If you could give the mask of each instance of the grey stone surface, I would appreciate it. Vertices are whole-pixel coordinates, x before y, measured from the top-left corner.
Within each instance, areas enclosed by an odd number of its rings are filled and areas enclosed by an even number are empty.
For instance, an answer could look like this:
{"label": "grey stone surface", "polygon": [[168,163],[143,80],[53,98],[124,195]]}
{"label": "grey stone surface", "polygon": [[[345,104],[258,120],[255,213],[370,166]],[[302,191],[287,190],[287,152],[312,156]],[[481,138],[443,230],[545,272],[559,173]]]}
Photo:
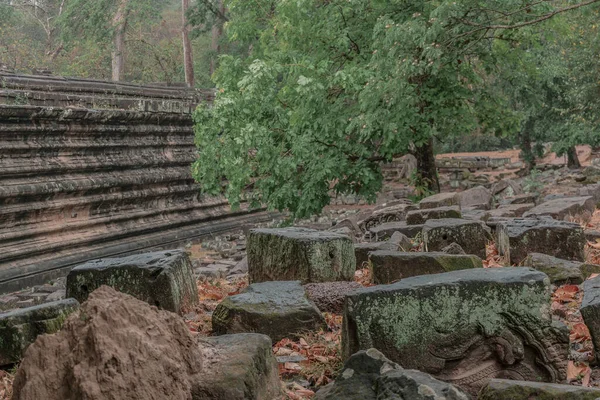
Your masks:
{"label": "grey stone surface", "polygon": [[389,241],[384,241],[382,242],[358,243],[354,245],[355,253],[357,268],[366,268],[369,260],[369,253],[379,250],[386,250],[397,251],[399,246]]}
{"label": "grey stone surface", "polygon": [[369,258],[371,263],[373,282],[376,284],[388,284],[402,279],[420,275],[436,274],[458,270],[476,268],[483,268],[482,261],[479,257],[472,255],[454,255],[441,252],[410,252],[388,251],[383,250],[369,253]]}
{"label": "grey stone surface", "polygon": [[550,283],[546,275],[533,269],[504,267],[488,269],[480,268],[407,278],[393,284],[377,286],[357,290],[346,298],[342,336],[342,352],[345,359],[358,351],[374,347],[405,368],[413,368],[425,372],[474,394],[493,377],[510,376],[515,379],[532,379],[542,381],[561,381],[565,379],[569,344],[568,331],[563,324],[553,323],[549,315]]}
{"label": "grey stone surface", "polygon": [[115,258],[110,258],[94,260],[76,267],[67,276],[67,297],[72,297],[81,302],[85,301],[91,292],[103,285],[110,286],[121,292],[131,295],[150,304],[179,314],[198,303],[198,291],[192,268],[191,263],[186,253],[180,250],[169,250]]}
{"label": "grey stone surface", "polygon": [[526,203],[522,204],[516,204],[500,205],[497,209],[491,210],[489,212],[490,217],[520,217],[526,212],[535,207],[535,204],[531,203]]}
{"label": "grey stone surface", "polygon": [[423,199],[419,202],[419,207],[422,209],[436,208],[448,206],[455,206],[460,204],[458,194],[453,192],[449,192],[447,193],[441,193],[430,196]]}
{"label": "grey stone surface", "polygon": [[470,207],[476,207],[482,209],[487,210],[491,209],[493,202],[493,197],[491,191],[486,188],[482,186],[478,186],[464,191],[458,194],[459,202],[461,208]]}
{"label": "grey stone surface", "polygon": [[515,219],[499,223],[496,228],[497,232],[497,245],[500,255],[504,256],[514,265],[520,264],[528,254],[533,252],[547,254],[559,258],[568,260],[583,261],[585,240],[582,227],[577,224],[549,219]]}
{"label": "grey stone surface", "polygon": [[363,287],[362,285],[356,282],[347,282],[341,281],[339,282],[311,283],[304,285],[307,296],[317,307],[322,312],[328,312],[342,315],[345,296],[355,290]]}
{"label": "grey stone surface", "polygon": [[537,200],[537,196],[534,194],[522,194],[520,195],[513,196],[511,197],[507,197],[501,200],[500,203],[502,205],[506,205],[527,204],[531,204],[531,203],[535,204]]}
{"label": "grey stone surface", "polygon": [[466,254],[464,250],[461,246],[454,242],[449,245],[443,248],[442,252],[449,254],[463,255]]}
{"label": "grey stone surface", "polygon": [[585,213],[587,213],[589,218],[595,209],[596,202],[594,200],[592,196],[584,196],[582,197],[568,197],[552,200],[542,203],[523,214],[523,217],[534,217],[546,215],[558,220],[564,220],[573,217],[581,216]]}
{"label": "grey stone surface", "polygon": [[19,362],[28,346],[35,341],[38,335],[45,334],[50,334],[59,331],[67,317],[79,308],[79,302],[72,298],[61,300],[0,314],[0,365],[6,365]]}
{"label": "grey stone surface", "polygon": [[199,343],[203,358],[203,371],[202,378],[195,382],[194,400],[214,400],[218,399],[237,400],[274,400],[281,394],[281,386],[278,374],[277,362],[273,354],[271,339],[266,335],[251,333],[236,334],[200,338]]}
{"label": "grey stone surface", "polygon": [[437,380],[431,376],[422,372],[414,370],[405,370],[397,364],[389,360],[378,350],[372,348],[365,351],[360,351],[350,357],[336,380],[331,384],[319,390],[315,396],[315,400],[384,400],[388,399],[409,400],[470,400],[469,396],[450,384]]}
{"label": "grey stone surface", "polygon": [[413,238],[422,232],[423,225],[409,225],[404,221],[396,222],[384,223],[380,225],[370,228],[369,231],[372,239],[377,241],[389,239],[395,232],[400,232],[410,238]]}
{"label": "grey stone surface", "polygon": [[403,203],[394,205],[379,209],[377,209],[368,217],[359,223],[362,230],[366,231],[375,226],[385,223],[402,221],[406,218],[406,213],[417,208],[414,204],[408,204],[404,202]]}
{"label": "grey stone surface", "polygon": [[250,231],[247,241],[247,250],[249,277],[250,282],[281,281],[300,280],[302,283],[353,280],[356,264],[353,244],[349,237],[327,232],[293,227],[295,228],[263,229],[254,229]]}
{"label": "grey stone surface", "polygon": [[284,338],[290,338],[299,337],[303,332],[326,328],[325,322],[317,307],[309,299],[300,281],[276,281],[251,284],[244,292],[228,297],[219,304],[212,315],[213,330],[218,334],[252,332],[265,334],[271,338],[274,343]]}
{"label": "grey stone surface", "polygon": [[492,238],[483,224],[477,221],[473,221],[461,219],[449,219],[430,220],[426,222],[423,228],[423,239],[426,251],[440,251],[445,247],[454,242],[460,245],[467,254],[473,254],[485,259],[486,254],[486,242]]}
{"label": "grey stone surface", "polygon": [[581,306],[580,311],[591,335],[595,351],[596,361],[600,363],[600,276],[599,276],[584,282],[583,287],[584,294]]}
{"label": "grey stone surface", "polygon": [[482,391],[477,399],[482,400],[598,400],[600,397],[600,389],[592,388],[578,386],[525,381],[521,381],[501,379],[492,379]]}
{"label": "grey stone surface", "polygon": [[576,284],[580,284],[593,273],[600,273],[600,265],[587,264],[580,262],[560,259],[546,254],[538,253],[531,253],[523,260],[522,265],[533,268],[547,274],[551,282],[560,285],[569,283]]}
{"label": "grey stone surface", "polygon": [[398,231],[393,233],[389,240],[389,242],[394,244],[398,246],[397,247],[397,248],[393,250],[409,251],[412,247],[412,242],[410,238],[404,234]]}
{"label": "grey stone surface", "polygon": [[432,219],[455,218],[461,218],[461,212],[459,206],[450,206],[448,207],[444,207],[424,209],[409,211],[406,216],[406,223],[409,225],[415,225],[424,224],[427,220]]}

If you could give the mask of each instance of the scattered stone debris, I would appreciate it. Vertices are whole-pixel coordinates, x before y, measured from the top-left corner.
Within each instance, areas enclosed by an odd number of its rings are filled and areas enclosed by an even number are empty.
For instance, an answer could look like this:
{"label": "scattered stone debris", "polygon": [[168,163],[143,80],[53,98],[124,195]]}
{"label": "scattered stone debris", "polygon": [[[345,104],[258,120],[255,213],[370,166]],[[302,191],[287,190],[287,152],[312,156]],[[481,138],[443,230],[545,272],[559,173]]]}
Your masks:
{"label": "scattered stone debris", "polygon": [[409,225],[415,225],[424,224],[428,220],[432,219],[455,218],[460,218],[462,217],[459,206],[450,206],[448,207],[430,208],[411,211],[408,212],[406,216],[406,223]]}
{"label": "scattered stone debris", "polygon": [[545,382],[562,382],[566,377],[569,337],[565,325],[551,322],[549,312],[550,285],[546,275],[531,268],[501,268],[464,270],[404,279],[394,284],[361,289],[347,297],[344,313],[342,340],[343,358],[347,359],[355,352],[373,347],[383,351],[385,355],[405,368],[414,368],[457,386],[474,395],[492,378],[504,373],[516,379],[538,380]]}
{"label": "scattered stone debris", "polygon": [[445,247],[453,243],[460,245],[467,254],[473,254],[485,259],[485,251],[487,241],[492,239],[485,227],[485,225],[477,221],[473,221],[462,219],[456,219],[449,218],[445,219],[428,220],[423,227],[423,240],[426,251],[440,251]]}
{"label": "scattered stone debris", "polygon": [[420,201],[419,204],[420,209],[427,209],[444,207],[451,206],[456,206],[460,204],[460,202],[458,194],[454,192],[445,192],[437,194],[425,198]]}
{"label": "scattered stone debris", "polygon": [[372,273],[373,283],[378,284],[386,284],[395,282],[401,279],[422,275],[435,274],[465,269],[478,268],[483,268],[482,260],[478,257],[474,255],[454,255],[441,252],[409,252],[387,251],[382,250],[369,253],[369,257]]}
{"label": "scattered stone debris", "polygon": [[497,244],[500,254],[508,259],[511,264],[518,265],[532,252],[541,253],[568,260],[584,261],[584,251],[585,239],[582,228],[578,224],[554,220],[549,218],[540,219],[515,219],[506,221],[497,225]]}
{"label": "scattered stone debris", "polygon": [[68,299],[51,302],[27,308],[0,314],[0,365],[7,365],[19,362],[28,346],[41,334],[51,334],[59,331],[67,317],[79,308],[79,303],[74,299],[70,298]]}
{"label": "scattered stone debris", "polygon": [[275,342],[287,337],[299,337],[303,332],[321,329],[326,327],[325,321],[316,306],[307,297],[306,292],[300,281],[275,281],[250,284],[241,294],[229,296],[217,306],[212,317],[212,327],[217,334],[233,333],[254,332],[266,334]]}
{"label": "scattered stone debris", "polygon": [[600,265],[589,264],[575,261],[570,261],[557,258],[546,254],[536,253],[531,253],[523,260],[522,265],[536,269],[547,274],[551,282],[558,285],[569,284],[580,284],[591,275],[600,273]]}
{"label": "scattered stone debris", "polygon": [[328,232],[293,227],[277,229],[255,229],[250,231],[247,244],[249,274],[250,282],[279,281],[299,280],[303,283],[335,281],[339,280],[352,281],[356,267],[353,243],[348,237]]}
{"label": "scattered stone debris", "polygon": [[94,260],[78,266],[71,270],[67,278],[67,296],[72,297],[81,302],[85,301],[91,292],[103,285],[111,286],[121,292],[129,294],[152,305],[174,312],[178,313],[191,308],[198,303],[198,295],[190,261],[185,252],[178,250],[165,251],[148,253],[117,258],[109,258]]}
{"label": "scattered stone debris", "polygon": [[600,390],[596,389],[567,385],[525,381],[498,379],[492,379],[481,392],[478,397],[479,400],[527,400],[532,399],[555,400],[597,400],[600,396]]}
{"label": "scattered stone debris", "polygon": [[318,391],[314,400],[336,400],[341,399],[356,400],[399,399],[422,400],[469,400],[469,396],[449,383],[442,382],[425,373],[414,370],[407,370],[392,362],[376,349],[371,348],[365,351],[359,351],[348,359],[338,377],[334,382]]}
{"label": "scattered stone debris", "polygon": [[583,197],[568,197],[547,201],[542,203],[523,214],[524,218],[532,217],[549,216],[557,220],[571,220],[572,218],[581,217],[586,221],[590,219],[592,214],[595,210],[596,202],[593,197],[589,196]]}

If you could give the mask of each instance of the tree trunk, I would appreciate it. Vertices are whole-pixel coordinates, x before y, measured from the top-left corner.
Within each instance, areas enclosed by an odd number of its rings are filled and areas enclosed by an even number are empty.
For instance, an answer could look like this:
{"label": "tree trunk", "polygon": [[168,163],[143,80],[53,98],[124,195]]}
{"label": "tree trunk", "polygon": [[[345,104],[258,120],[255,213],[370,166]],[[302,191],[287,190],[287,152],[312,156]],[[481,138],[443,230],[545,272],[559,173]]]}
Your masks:
{"label": "tree trunk", "polygon": [[[223,21],[217,16],[215,23],[212,28],[211,33],[211,50],[213,51],[213,55],[210,62],[210,74],[212,75],[216,68],[216,61],[220,48],[220,39],[223,33]],[[218,0],[217,6],[221,14],[224,15],[225,13],[225,8],[222,0]]]}
{"label": "tree trunk", "polygon": [[577,169],[581,168],[581,165],[577,155],[577,151],[575,146],[571,146],[567,151],[567,167],[570,169]]}
{"label": "tree trunk", "polygon": [[414,155],[417,160],[417,171],[420,175],[422,179],[422,183],[426,185],[427,189],[435,193],[440,193],[440,188],[433,149],[433,139],[431,138],[424,145],[415,149]]}
{"label": "tree trunk", "polygon": [[521,158],[525,161],[528,170],[534,169],[536,164],[535,161],[535,157],[532,150],[531,139],[530,132],[533,130],[535,122],[529,118],[525,123],[525,124],[520,134],[520,138]]}
{"label": "tree trunk", "polygon": [[125,63],[124,57],[125,45],[125,34],[127,25],[128,9],[127,10],[128,0],[121,0],[113,21],[113,25],[115,29],[114,38],[113,49],[111,53],[112,59],[112,81],[119,81],[123,80]]}
{"label": "tree trunk", "polygon": [[192,51],[191,42],[189,36],[189,26],[187,22],[186,13],[189,7],[189,0],[182,0],[182,28],[183,50],[184,56],[185,78],[186,84],[190,87],[194,87],[195,83]]}

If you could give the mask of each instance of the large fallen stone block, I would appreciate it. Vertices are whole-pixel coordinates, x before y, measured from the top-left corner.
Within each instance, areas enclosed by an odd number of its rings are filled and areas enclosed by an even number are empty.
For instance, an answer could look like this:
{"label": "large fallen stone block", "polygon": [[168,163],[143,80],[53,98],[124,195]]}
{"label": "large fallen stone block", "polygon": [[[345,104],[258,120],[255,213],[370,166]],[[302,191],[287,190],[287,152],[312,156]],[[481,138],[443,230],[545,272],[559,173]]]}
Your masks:
{"label": "large fallen stone block", "polygon": [[366,267],[369,259],[369,253],[380,250],[398,251],[398,247],[396,244],[385,241],[382,242],[358,243],[354,245],[357,268],[362,268]]}
{"label": "large fallen stone block", "polygon": [[180,313],[198,303],[198,292],[191,263],[186,253],[180,250],[169,250],[115,258],[107,258],[90,261],[71,270],[67,278],[67,297],[72,297],[81,302],[87,300],[89,294],[102,285],[110,286],[121,292],[131,295],[150,304],[173,312]]}
{"label": "large fallen stone block", "polygon": [[475,394],[492,378],[509,376],[513,379],[561,382],[565,379],[569,344],[568,331],[564,324],[553,323],[550,317],[550,283],[546,275],[533,269],[504,267],[489,269],[481,268],[407,278],[393,284],[360,289],[346,297],[342,335],[342,352],[345,359],[359,350],[374,347],[405,368],[417,369]]}
{"label": "large fallen stone block", "polygon": [[424,209],[409,211],[406,216],[406,223],[409,225],[413,225],[424,224],[427,220],[432,219],[455,218],[461,218],[461,212],[459,206],[452,206],[448,207],[443,207],[427,209]]}
{"label": "large fallen stone block", "polygon": [[203,359],[203,371],[202,378],[197,380],[193,400],[225,399],[230,400],[272,400],[279,397],[281,389],[281,384],[279,379],[277,362],[273,354],[271,339],[266,335],[250,333],[239,334],[200,338],[199,343]]}
{"label": "large fallen stone block", "polygon": [[482,186],[478,186],[459,193],[458,194],[459,203],[461,208],[474,207],[479,209],[488,210],[491,208],[493,201],[493,197],[491,191]]}
{"label": "large fallen stone block", "polygon": [[370,253],[369,257],[373,280],[374,284],[386,284],[414,276],[442,273],[458,270],[476,268],[483,268],[482,261],[479,257],[472,255],[456,255],[439,252],[409,252],[387,251],[376,251]]}
{"label": "large fallen stone block", "polygon": [[600,265],[588,264],[580,262],[564,260],[541,253],[531,253],[523,260],[522,265],[533,268],[547,274],[551,282],[560,285],[568,283],[576,284],[580,284],[593,273],[600,273]]}
{"label": "large fallen stone block", "polygon": [[565,220],[572,217],[585,216],[588,220],[595,209],[596,202],[592,196],[583,196],[581,197],[569,197],[552,200],[542,203],[523,214],[523,217],[530,217],[549,216],[557,220]]}
{"label": "large fallen stone block", "polygon": [[600,362],[600,276],[584,282],[583,287],[584,294],[580,311],[583,317],[584,321],[590,332],[593,343],[597,362]]}
{"label": "large fallen stone block", "polygon": [[249,277],[250,282],[279,281],[299,280],[303,283],[352,280],[356,269],[356,262],[353,243],[348,237],[332,233],[301,228],[283,228],[279,229],[252,229],[248,235],[247,246]]}
{"label": "large fallen stone block", "polygon": [[251,284],[243,293],[227,297],[219,304],[212,315],[212,324],[214,332],[218,334],[252,332],[265,334],[271,338],[274,343],[284,338],[299,338],[303,332],[327,328],[326,324],[317,307],[307,297],[305,290],[299,281],[275,281]]}
{"label": "large fallen stone block", "polygon": [[322,312],[327,312],[337,314],[342,314],[345,297],[346,295],[355,290],[363,287],[362,285],[356,282],[351,282],[342,281],[338,282],[311,283],[304,285],[307,296],[317,307]]}
{"label": "large fallen stone block", "polygon": [[0,365],[6,365],[16,363],[20,361],[28,346],[41,334],[50,334],[59,331],[68,316],[79,308],[79,304],[74,298],[67,299],[43,304],[27,308],[0,314]]}
{"label": "large fallen stone block", "polygon": [[340,374],[335,381],[318,391],[314,400],[376,400],[380,399],[433,400],[470,400],[469,396],[450,384],[440,381],[425,373],[414,370],[405,370],[396,363],[392,362],[376,349],[372,348],[365,351],[360,351],[349,358]]}
{"label": "large fallen stone block", "polygon": [[384,223],[401,221],[405,219],[407,212],[414,210],[417,208],[414,204],[408,204],[404,203],[390,206],[376,210],[368,217],[361,221],[359,224],[362,230],[367,231],[373,227]]}
{"label": "large fallen stone block", "polygon": [[436,208],[448,206],[454,206],[459,205],[459,197],[457,193],[451,192],[446,193],[441,193],[430,196],[423,199],[419,203],[419,207],[422,209]]}
{"label": "large fallen stone block", "polygon": [[423,228],[423,240],[426,251],[440,251],[445,247],[454,242],[461,246],[467,254],[473,254],[485,259],[486,254],[486,242],[491,238],[484,225],[477,221],[447,218],[447,219],[430,220],[426,222]]}
{"label": "large fallen stone block", "polygon": [[380,225],[370,228],[369,231],[372,240],[379,241],[389,239],[395,232],[399,232],[410,238],[413,238],[419,234],[420,234],[424,225],[408,225],[405,221],[396,222],[384,223]]}
{"label": "large fallen stone block", "polygon": [[525,381],[521,381],[501,379],[492,379],[488,384],[481,392],[478,397],[479,400],[597,400],[600,396],[600,389],[592,388],[578,386]]}
{"label": "large fallen stone block", "polygon": [[548,219],[517,219],[505,221],[497,224],[497,246],[500,254],[509,260],[511,264],[520,264],[528,254],[533,252],[547,254],[561,259],[583,261],[585,240],[582,228],[578,224]]}

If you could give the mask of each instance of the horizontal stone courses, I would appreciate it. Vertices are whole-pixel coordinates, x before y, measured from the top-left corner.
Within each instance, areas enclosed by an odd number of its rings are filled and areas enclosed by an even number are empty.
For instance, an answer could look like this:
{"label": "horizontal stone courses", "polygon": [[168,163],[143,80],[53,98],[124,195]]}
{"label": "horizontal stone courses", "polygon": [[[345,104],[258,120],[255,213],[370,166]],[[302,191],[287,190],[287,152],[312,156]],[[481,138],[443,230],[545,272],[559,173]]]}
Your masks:
{"label": "horizontal stone courses", "polygon": [[103,172],[97,172],[81,174],[67,174],[54,177],[38,176],[26,179],[0,179],[0,205],[3,198],[26,197],[46,196],[59,193],[64,194],[68,193],[73,194],[83,191],[122,187],[132,185],[145,185],[159,183],[173,183],[184,180],[192,182],[189,164],[184,166],[157,168],[131,169],[127,171]]}

